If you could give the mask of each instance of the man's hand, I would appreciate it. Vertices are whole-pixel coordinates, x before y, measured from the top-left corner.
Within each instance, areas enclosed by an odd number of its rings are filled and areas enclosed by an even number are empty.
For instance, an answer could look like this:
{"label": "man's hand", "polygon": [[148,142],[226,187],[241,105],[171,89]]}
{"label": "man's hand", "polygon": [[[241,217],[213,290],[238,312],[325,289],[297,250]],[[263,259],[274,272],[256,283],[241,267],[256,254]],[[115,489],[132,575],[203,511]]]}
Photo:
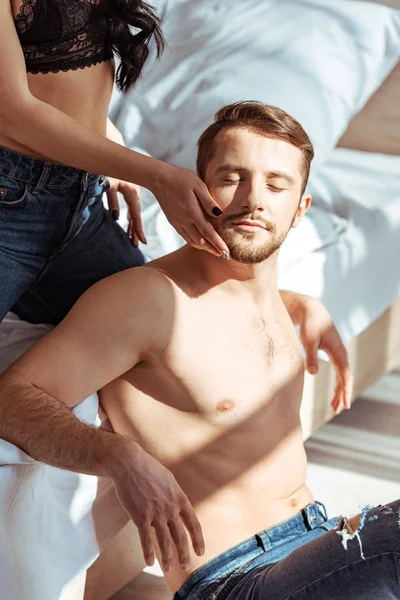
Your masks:
{"label": "man's hand", "polygon": [[306,367],[309,372],[314,375],[318,372],[318,350],[324,350],[329,357],[336,372],[336,384],[334,396],[331,405],[336,415],[344,408],[348,409],[351,407],[353,380],[348,360],[348,354],[346,349],[328,311],[322,303],[316,299],[306,297],[305,305],[302,312],[303,316],[300,321],[300,337],[306,353]]}
{"label": "man's hand", "polygon": [[336,415],[343,408],[349,409],[351,405],[353,384],[353,379],[349,365],[347,351],[328,311],[320,300],[292,292],[282,291],[281,296],[287,310],[294,323],[300,326],[300,336],[306,355],[306,367],[310,374],[315,375],[318,371],[318,350],[324,350],[329,357],[336,372],[336,384],[334,397],[331,404]]}
{"label": "man's hand", "polygon": [[127,450],[125,456],[119,455],[116,475],[112,475],[115,487],[119,500],[138,528],[145,562],[149,566],[154,565],[154,550],[152,536],[153,527],[161,553],[163,569],[167,572],[171,570],[173,558],[173,548],[175,544],[181,569],[187,572],[190,568],[189,548],[186,529],[190,535],[193,547],[197,555],[203,556],[205,546],[200,524],[188,499],[169,470],[168,470],[149,454],[129,439],[125,437]]}

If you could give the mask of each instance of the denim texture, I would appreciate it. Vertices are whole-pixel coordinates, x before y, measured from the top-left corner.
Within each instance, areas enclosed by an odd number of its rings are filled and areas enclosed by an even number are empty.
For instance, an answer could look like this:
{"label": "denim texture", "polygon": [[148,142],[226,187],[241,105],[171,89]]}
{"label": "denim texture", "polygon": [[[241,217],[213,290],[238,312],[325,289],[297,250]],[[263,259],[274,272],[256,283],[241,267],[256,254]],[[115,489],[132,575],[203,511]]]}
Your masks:
{"label": "denim texture", "polygon": [[61,321],[82,293],[92,285],[103,278],[128,268],[145,264],[141,251],[134,247],[127,235],[103,206],[102,195],[109,187],[109,181],[104,177],[62,164],[49,162],[24,155],[0,146],[0,321],[10,309],[23,319],[35,323],[47,323],[55,325]]}
{"label": "denim texture", "polygon": [[323,505],[318,502],[309,505],[290,519],[259,533],[216,557],[191,574],[175,595],[173,600],[331,600],[335,599],[352,600],[400,600],[400,500],[383,507],[365,507],[357,531],[349,535],[344,517],[328,519]]}

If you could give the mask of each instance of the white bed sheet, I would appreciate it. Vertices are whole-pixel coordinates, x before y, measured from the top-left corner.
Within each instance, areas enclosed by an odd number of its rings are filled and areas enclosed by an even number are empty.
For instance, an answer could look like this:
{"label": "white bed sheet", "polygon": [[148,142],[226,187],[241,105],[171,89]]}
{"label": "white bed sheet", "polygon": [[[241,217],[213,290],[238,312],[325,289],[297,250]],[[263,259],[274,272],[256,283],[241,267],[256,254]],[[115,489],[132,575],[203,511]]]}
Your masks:
{"label": "white bed sheet", "polygon": [[249,0],[202,0],[175,0],[166,6],[163,28],[167,43],[165,51],[159,61],[149,61],[140,81],[126,97],[113,97],[111,115],[123,134],[127,145],[144,147],[151,155],[181,166],[195,168],[196,140],[213,119],[214,113],[224,105],[241,100],[257,100],[278,106],[299,120],[309,135],[315,147],[314,169],[324,161],[345,131],[351,118],[358,113],[400,58],[400,13],[386,7],[360,1],[322,0],[289,0],[285,2]]}
{"label": "white bed sheet", "polygon": [[330,159],[311,180],[309,188],[315,205],[322,207],[347,220],[347,228],[334,244],[311,254],[283,273],[279,279],[280,287],[321,298],[328,308],[345,342],[349,341],[358,335],[389,307],[400,294],[400,157],[336,148]]}
{"label": "white bed sheet", "polygon": [[[92,564],[106,544],[127,523],[128,517],[118,500],[111,480],[100,480],[96,477],[67,471],[52,467],[36,461],[14,445],[0,439],[0,600],[58,600],[76,578]],[[22,321],[10,313],[0,324],[0,373],[14,360],[51,329],[42,325],[33,325]],[[75,416],[91,425],[109,427],[99,406],[96,393],[73,409]]]}

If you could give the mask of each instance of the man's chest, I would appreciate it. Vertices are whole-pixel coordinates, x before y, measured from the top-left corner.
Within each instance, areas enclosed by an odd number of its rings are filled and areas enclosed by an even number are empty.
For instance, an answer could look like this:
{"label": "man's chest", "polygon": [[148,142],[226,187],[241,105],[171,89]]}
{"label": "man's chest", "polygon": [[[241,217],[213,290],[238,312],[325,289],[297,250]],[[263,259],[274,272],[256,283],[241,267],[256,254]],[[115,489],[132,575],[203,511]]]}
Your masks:
{"label": "man's chest", "polygon": [[182,320],[174,331],[167,349],[162,356],[133,370],[131,382],[148,396],[160,399],[171,407],[191,414],[196,413],[207,421],[227,422],[247,415],[281,396],[297,396],[302,381],[303,363],[299,344],[295,332],[277,320],[271,319],[263,322],[248,318],[240,318],[219,312],[209,318],[201,317]]}

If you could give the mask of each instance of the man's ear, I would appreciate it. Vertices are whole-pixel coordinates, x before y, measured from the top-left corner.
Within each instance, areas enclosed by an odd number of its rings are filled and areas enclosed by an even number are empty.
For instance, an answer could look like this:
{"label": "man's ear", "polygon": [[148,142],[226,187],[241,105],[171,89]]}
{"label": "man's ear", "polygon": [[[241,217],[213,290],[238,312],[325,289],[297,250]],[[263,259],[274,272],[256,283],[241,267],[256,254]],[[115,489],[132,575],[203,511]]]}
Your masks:
{"label": "man's ear", "polygon": [[311,195],[309,194],[304,194],[302,197],[300,202],[298,208],[297,212],[293,220],[291,227],[295,228],[299,225],[302,219],[310,206],[312,199]]}

